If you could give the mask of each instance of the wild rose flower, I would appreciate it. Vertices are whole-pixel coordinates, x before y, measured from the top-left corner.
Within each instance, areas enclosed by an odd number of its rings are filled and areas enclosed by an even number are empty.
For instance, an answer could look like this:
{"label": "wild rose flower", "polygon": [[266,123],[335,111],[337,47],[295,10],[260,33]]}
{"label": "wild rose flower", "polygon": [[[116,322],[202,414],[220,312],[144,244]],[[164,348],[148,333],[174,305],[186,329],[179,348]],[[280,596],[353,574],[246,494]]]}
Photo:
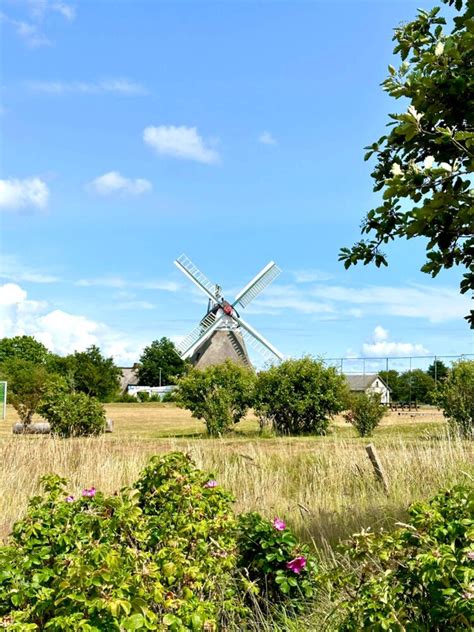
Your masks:
{"label": "wild rose flower", "polygon": [[466,555],[469,560],[474,560],[474,550],[472,551],[468,551]]}
{"label": "wild rose flower", "polygon": [[474,599],[474,592],[468,591],[464,591],[462,595],[464,598],[465,599],[469,600]]}
{"label": "wild rose flower", "polygon": [[300,574],[301,571],[305,568],[306,564],[306,558],[303,556],[298,556],[286,564],[287,568],[296,574]]}
{"label": "wild rose flower", "polygon": [[272,523],[273,526],[276,530],[281,531],[285,530],[286,526],[286,523],[282,520],[277,517],[275,517]]}
{"label": "wild rose flower", "polygon": [[66,502],[70,503],[74,501],[75,500],[74,496],[70,495],[65,498],[65,500]]}
{"label": "wild rose flower", "polygon": [[95,487],[92,487],[88,489],[87,488],[82,491],[82,496],[87,497],[93,497],[96,495],[96,491]]}
{"label": "wild rose flower", "polygon": [[212,489],[218,486],[218,484],[216,480],[210,480],[204,484],[204,488],[208,489]]}

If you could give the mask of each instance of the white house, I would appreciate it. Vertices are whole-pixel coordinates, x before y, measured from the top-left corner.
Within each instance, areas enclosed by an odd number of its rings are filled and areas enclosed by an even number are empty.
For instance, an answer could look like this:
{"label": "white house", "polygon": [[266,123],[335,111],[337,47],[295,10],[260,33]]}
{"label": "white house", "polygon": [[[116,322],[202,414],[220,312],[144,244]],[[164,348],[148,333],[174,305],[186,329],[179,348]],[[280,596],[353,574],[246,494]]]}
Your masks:
{"label": "white house", "polygon": [[381,403],[386,404],[390,404],[390,389],[378,374],[352,374],[345,376],[351,392],[364,392],[368,394],[373,393],[379,394]]}

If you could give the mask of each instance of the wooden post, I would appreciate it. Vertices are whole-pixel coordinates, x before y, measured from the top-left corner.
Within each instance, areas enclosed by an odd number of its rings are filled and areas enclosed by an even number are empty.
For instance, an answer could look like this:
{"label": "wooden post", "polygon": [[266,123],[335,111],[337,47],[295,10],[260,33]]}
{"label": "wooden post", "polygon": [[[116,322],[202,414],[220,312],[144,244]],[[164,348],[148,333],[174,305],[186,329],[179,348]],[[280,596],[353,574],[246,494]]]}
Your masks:
{"label": "wooden post", "polygon": [[388,481],[381,463],[375,448],[372,443],[366,446],[366,451],[368,455],[374,469],[375,475],[377,479],[383,486],[385,493],[388,494],[389,492],[389,488]]}

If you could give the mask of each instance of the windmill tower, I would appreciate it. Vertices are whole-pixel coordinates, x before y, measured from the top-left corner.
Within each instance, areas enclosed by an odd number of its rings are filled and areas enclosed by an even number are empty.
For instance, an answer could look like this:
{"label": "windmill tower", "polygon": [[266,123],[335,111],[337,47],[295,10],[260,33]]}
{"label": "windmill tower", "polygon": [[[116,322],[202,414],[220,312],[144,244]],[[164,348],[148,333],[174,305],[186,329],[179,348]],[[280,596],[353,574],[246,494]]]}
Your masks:
{"label": "windmill tower", "polygon": [[221,363],[228,359],[246,365],[251,365],[247,350],[247,345],[260,353],[266,361],[283,360],[283,355],[249,324],[241,318],[236,309],[237,305],[244,308],[258,295],[280,274],[280,270],[273,261],[266,265],[237,295],[232,303],[227,302],[222,295],[220,286],[213,283],[200,271],[186,255],[181,255],[174,263],[208,298],[208,308],[207,313],[197,326],[177,346],[178,352],[183,359],[190,358],[192,363],[199,368]]}

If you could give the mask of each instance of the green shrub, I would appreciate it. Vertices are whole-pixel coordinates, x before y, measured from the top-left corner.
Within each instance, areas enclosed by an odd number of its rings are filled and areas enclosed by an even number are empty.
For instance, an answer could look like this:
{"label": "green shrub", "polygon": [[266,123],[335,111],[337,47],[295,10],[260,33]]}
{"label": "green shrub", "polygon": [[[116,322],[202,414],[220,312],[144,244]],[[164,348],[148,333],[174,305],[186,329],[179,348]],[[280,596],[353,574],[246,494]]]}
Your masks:
{"label": "green shrub", "polygon": [[137,394],[137,399],[141,402],[146,402],[150,400],[150,393],[147,391],[139,391]]}
{"label": "green shrub", "polygon": [[454,363],[447,377],[439,386],[435,397],[438,405],[442,410],[453,430],[465,438],[474,438],[474,360],[461,360]]}
{"label": "green shrub", "polygon": [[474,622],[474,488],[470,486],[460,486],[440,493],[429,502],[413,504],[409,510],[409,521],[392,533],[377,534],[367,531],[354,536],[346,549],[346,554],[357,568],[349,573],[345,567],[339,578],[347,596],[345,621],[340,629],[344,631],[375,630],[406,631],[423,631],[472,630]]}
{"label": "green shrub", "polygon": [[179,380],[175,398],[178,405],[191,411],[193,417],[205,420],[209,435],[219,435],[240,421],[246,413],[253,400],[253,389],[255,378],[252,370],[227,360],[222,364],[210,366],[203,370],[191,368],[186,375]]}
{"label": "green shrub", "polygon": [[138,398],[128,393],[124,393],[119,397],[115,400],[115,401],[119,403],[138,403]]}
{"label": "green shrub", "polygon": [[8,621],[10,630],[49,630],[56,632],[83,630],[150,630],[193,631],[225,629],[230,620],[238,621],[248,613],[237,590],[236,571],[236,521],[232,512],[233,497],[204,473],[196,469],[187,457],[179,452],[153,458],[138,480],[134,490],[128,489],[109,497],[91,487],[84,490],[79,498],[72,497],[66,489],[64,479],[54,476],[43,479],[43,494],[31,500],[26,516],[14,526],[10,543],[0,548],[0,623]]}
{"label": "green shrub", "polygon": [[174,402],[175,400],[175,395],[176,391],[171,391],[169,392],[165,392],[162,397],[161,400],[163,402]]}
{"label": "green shrub", "polygon": [[364,437],[371,436],[374,430],[379,424],[387,410],[380,402],[380,396],[374,393],[372,394],[361,393],[352,396],[349,401],[349,408],[344,415],[345,419],[354,426],[359,436]]}
{"label": "green shrub", "polygon": [[338,374],[335,368],[325,366],[322,362],[309,357],[295,360],[291,359],[260,373],[256,381],[254,409],[261,419],[270,420],[275,430],[280,434],[297,435],[307,433],[322,435],[326,434],[330,420],[334,415],[343,410],[347,395],[347,386],[344,376]]}
{"label": "green shrub", "polygon": [[298,608],[308,599],[314,596],[316,581],[316,563],[314,557],[309,554],[307,546],[299,543],[294,535],[287,527],[283,520],[276,518],[271,522],[262,518],[258,513],[250,513],[239,516],[239,537],[238,541],[239,565],[246,573],[258,590],[258,598],[263,598],[263,603],[283,601],[291,602],[294,607]]}
{"label": "green shrub", "polygon": [[161,404],[162,398],[159,393],[157,393],[152,393],[149,398],[149,401],[152,402],[160,402]]}
{"label": "green shrub", "polygon": [[105,431],[105,410],[103,405],[97,400],[82,393],[76,393],[70,394],[56,391],[51,393],[44,401],[39,410],[41,414],[50,424],[52,433],[64,437],[97,435]]}

